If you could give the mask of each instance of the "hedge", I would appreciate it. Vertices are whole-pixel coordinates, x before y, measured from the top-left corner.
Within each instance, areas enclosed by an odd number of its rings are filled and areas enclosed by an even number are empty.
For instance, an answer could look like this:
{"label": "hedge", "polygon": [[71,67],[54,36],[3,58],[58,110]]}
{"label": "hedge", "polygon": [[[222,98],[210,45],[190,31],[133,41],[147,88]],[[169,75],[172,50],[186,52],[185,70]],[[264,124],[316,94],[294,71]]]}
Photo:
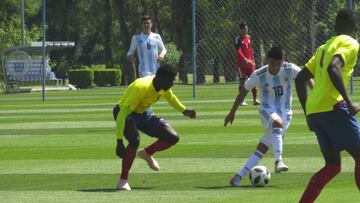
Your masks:
{"label": "hedge", "polygon": [[69,83],[78,87],[79,88],[85,88],[85,89],[93,86],[94,76],[94,71],[90,69],[78,69],[74,70],[70,70],[68,71]]}
{"label": "hedge", "polygon": [[121,79],[121,73],[120,69],[95,69],[94,72],[94,83],[98,86],[108,86],[106,85],[115,86],[120,85]]}

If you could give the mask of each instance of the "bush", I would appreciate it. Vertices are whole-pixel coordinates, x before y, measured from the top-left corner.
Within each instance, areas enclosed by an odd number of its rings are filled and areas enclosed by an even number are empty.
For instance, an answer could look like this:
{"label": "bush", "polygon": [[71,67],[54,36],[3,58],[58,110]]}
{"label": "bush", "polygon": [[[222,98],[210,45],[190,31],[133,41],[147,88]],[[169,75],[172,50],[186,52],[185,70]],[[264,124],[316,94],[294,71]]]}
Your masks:
{"label": "bush", "polygon": [[69,83],[70,84],[77,86],[79,88],[85,88],[85,89],[93,86],[94,76],[94,71],[89,69],[78,69],[76,70],[70,70],[68,71]]}
{"label": "bush", "polygon": [[173,65],[177,65],[179,62],[182,55],[182,51],[178,49],[175,43],[171,42],[167,44],[165,44],[165,48],[167,49],[167,53],[164,60],[165,63],[168,63]]}
{"label": "bush", "polygon": [[105,86],[107,85],[116,86],[120,85],[121,79],[121,73],[120,69],[95,69],[94,72],[94,81],[97,86]]}

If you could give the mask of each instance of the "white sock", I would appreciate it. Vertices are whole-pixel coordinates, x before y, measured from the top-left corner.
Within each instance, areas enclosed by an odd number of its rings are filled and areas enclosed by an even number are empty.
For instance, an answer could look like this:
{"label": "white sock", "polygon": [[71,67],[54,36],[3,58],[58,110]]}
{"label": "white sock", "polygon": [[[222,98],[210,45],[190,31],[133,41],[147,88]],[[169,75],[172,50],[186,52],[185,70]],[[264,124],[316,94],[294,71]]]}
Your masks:
{"label": "white sock", "polygon": [[283,129],[281,128],[273,128],[272,135],[272,146],[274,154],[275,160],[276,161],[282,160],[282,154],[283,142],[282,138],[283,134]]}
{"label": "white sock", "polygon": [[263,158],[263,153],[257,150],[255,150],[253,154],[249,157],[245,165],[237,174],[238,175],[241,177],[245,176],[251,169],[252,168],[256,165],[257,165],[259,161]]}

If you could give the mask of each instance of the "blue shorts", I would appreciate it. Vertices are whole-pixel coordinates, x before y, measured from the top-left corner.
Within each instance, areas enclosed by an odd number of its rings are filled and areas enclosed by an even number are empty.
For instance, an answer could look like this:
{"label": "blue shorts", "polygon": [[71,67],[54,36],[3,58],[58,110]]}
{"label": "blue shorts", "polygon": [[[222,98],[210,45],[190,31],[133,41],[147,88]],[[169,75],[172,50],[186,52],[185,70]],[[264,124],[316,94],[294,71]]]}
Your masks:
{"label": "blue shorts", "polygon": [[[133,121],[136,125],[137,129],[152,137],[157,137],[160,135],[157,135],[155,130],[159,128],[159,126],[165,125],[167,122],[163,119],[159,117],[155,116],[155,115],[152,110],[148,109],[148,110],[142,113],[137,113],[133,112],[125,119],[129,119]],[[119,106],[117,105],[113,108],[113,113],[114,119],[115,121],[120,110]]]}
{"label": "blue shorts", "polygon": [[346,107],[337,107],[332,111],[319,113],[309,114],[308,119],[309,124],[315,132],[319,144],[322,151],[333,150],[339,151],[352,149],[360,146],[360,128],[359,123],[354,116],[351,115]]}

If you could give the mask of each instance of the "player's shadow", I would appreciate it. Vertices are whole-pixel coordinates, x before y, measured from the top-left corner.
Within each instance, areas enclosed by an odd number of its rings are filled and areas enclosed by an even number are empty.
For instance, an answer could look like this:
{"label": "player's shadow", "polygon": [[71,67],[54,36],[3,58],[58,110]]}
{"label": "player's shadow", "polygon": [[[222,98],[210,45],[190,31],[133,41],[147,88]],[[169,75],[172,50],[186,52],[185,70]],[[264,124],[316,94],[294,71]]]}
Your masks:
{"label": "player's shadow", "polygon": [[[97,188],[93,189],[80,189],[76,191],[85,192],[110,192],[108,193],[113,192],[119,192],[119,190],[115,188]],[[132,190],[148,190],[153,189],[153,187],[131,187]]]}
{"label": "player's shadow", "polygon": [[201,186],[195,187],[193,188],[204,189],[209,190],[226,189],[230,189],[228,188],[235,189],[237,188],[242,189],[240,188],[244,189],[248,189],[261,188],[276,187],[271,185],[272,186],[259,187],[255,187],[251,185],[242,185],[238,187],[234,187],[229,185],[224,185],[226,186]]}

